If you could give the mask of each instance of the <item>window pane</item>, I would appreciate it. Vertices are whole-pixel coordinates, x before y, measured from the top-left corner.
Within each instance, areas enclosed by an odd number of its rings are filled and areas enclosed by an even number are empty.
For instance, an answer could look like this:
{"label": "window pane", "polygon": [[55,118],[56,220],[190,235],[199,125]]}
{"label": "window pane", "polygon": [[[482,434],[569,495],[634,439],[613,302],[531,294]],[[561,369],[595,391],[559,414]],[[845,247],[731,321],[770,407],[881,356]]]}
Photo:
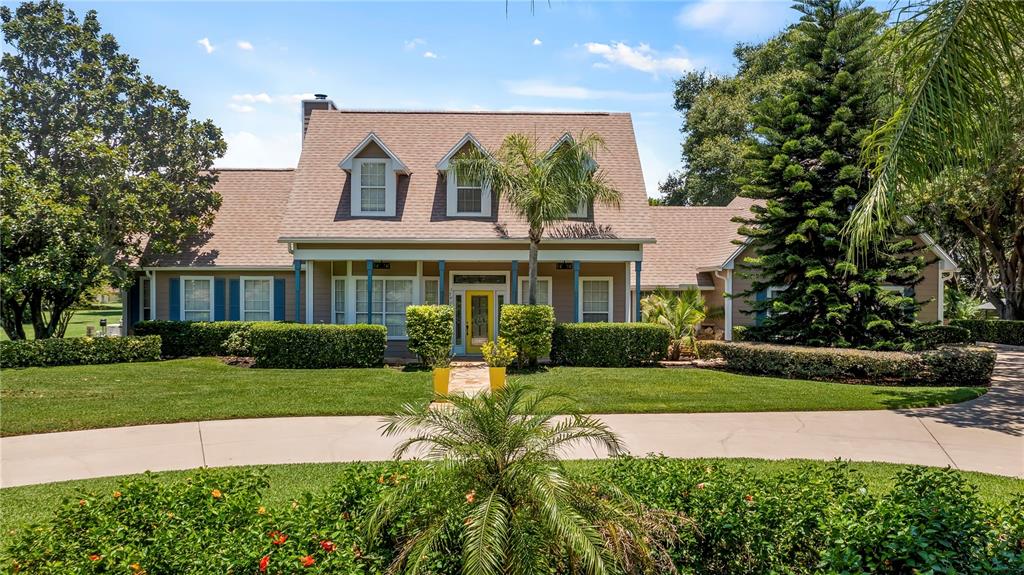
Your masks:
{"label": "window pane", "polygon": [[243,280],[244,304],[244,309],[247,315],[252,312],[257,313],[268,313],[268,317],[271,310],[271,280]]}
{"label": "window pane", "polygon": [[386,191],[384,187],[366,187],[364,186],[361,191],[361,210],[370,212],[373,211],[385,211],[385,206]]}
{"label": "window pane", "polygon": [[345,279],[336,279],[334,282],[334,311],[335,309],[334,323],[342,324],[346,323],[345,318],[345,313],[346,309],[345,304]]}
{"label": "window pane", "polygon": [[365,162],[361,164],[361,185],[363,188],[368,187],[385,187],[385,162]]}
{"label": "window pane", "polygon": [[[546,279],[538,279],[537,282],[536,305],[551,305],[548,296],[549,284],[550,280]],[[529,291],[529,278],[521,279],[521,284],[519,296],[520,303],[528,303]]]}
{"label": "window pane", "polygon": [[187,321],[211,321],[212,319],[210,312],[211,304],[211,280],[184,279],[184,284],[183,319]]}
{"label": "window pane", "polygon": [[481,179],[479,175],[473,176],[468,174],[464,174],[460,178],[456,173],[456,181],[458,186],[461,187],[478,188],[482,187]]}
{"label": "window pane", "polygon": [[426,279],[424,282],[424,287],[423,300],[425,305],[436,305],[438,302],[439,280],[435,279]]}
{"label": "window pane", "polygon": [[610,317],[610,306],[609,302],[610,286],[609,282],[604,280],[582,280],[582,302],[583,320],[588,322],[593,321],[609,321]]}
{"label": "window pane", "polygon": [[593,314],[583,313],[583,322],[608,322],[608,315],[603,313],[599,314]]}
{"label": "window pane", "polygon": [[405,311],[408,306],[412,304],[412,291],[413,284],[412,280],[387,280],[385,286],[384,324],[387,328],[389,337],[406,337],[406,320]]}
{"label": "window pane", "polygon": [[461,213],[480,213],[482,210],[482,190],[479,188],[463,188],[461,187],[457,189],[457,211]]}

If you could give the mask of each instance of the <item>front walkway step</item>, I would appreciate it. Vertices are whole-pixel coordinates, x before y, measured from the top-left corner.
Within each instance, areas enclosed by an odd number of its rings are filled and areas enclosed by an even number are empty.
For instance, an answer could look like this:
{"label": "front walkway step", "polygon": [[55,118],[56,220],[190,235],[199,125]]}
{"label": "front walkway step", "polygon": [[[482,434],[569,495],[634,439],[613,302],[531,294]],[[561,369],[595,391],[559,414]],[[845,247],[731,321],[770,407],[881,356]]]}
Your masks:
{"label": "front walkway step", "polygon": [[459,361],[452,363],[449,384],[449,394],[460,394],[468,396],[475,396],[489,389],[489,372],[486,362]]}

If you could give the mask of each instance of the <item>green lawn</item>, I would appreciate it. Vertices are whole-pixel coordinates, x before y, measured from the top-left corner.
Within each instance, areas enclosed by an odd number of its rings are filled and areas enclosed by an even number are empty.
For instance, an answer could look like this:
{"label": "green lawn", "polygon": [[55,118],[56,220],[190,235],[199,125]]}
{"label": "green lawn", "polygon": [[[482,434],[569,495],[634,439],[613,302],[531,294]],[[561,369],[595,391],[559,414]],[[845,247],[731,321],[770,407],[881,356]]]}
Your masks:
{"label": "green lawn", "polygon": [[[99,330],[99,320],[106,317],[108,324],[121,323],[122,304],[104,304],[97,309],[80,310],[75,312],[68,326],[64,337],[81,337],[86,335],[86,326],[90,325],[96,328],[97,334]],[[33,332],[31,324],[25,324],[25,331],[28,338],[33,338]],[[0,329],[0,340],[9,340],[7,333]]]}
{"label": "green lawn", "polygon": [[[406,402],[427,403],[431,394],[430,374],[389,368],[375,369],[305,370],[249,369],[226,365],[214,357],[147,363],[4,370],[0,376],[0,400],[3,406],[0,435],[12,435],[155,423],[236,418],[329,415],[374,415],[392,413]],[[572,406],[589,413],[672,412],[730,412],[755,411],[886,409],[935,405],[972,399],[985,391],[980,388],[899,388],[837,384],[746,376],[700,369],[629,369],[555,368],[535,374],[514,376],[539,388],[552,389],[573,396]]]}
{"label": "green lawn", "polygon": [[575,408],[587,413],[730,412],[892,409],[929,406],[960,402],[978,397],[985,392],[985,388],[957,387],[897,387],[842,384],[739,375],[715,370],[650,368],[644,369],[576,368],[554,368],[544,372],[511,377],[527,381],[532,385],[572,395]]}
{"label": "green lawn", "polygon": [[[74,497],[83,492],[101,493],[113,491],[121,477],[104,478],[0,489],[0,532],[6,532],[45,519],[65,497]],[[269,507],[288,504],[305,492],[318,492],[334,484],[337,471],[347,463],[326,464],[296,464],[267,466],[271,486],[264,494],[265,504]],[[1024,492],[1024,480],[973,472],[960,472],[978,488],[981,499],[990,503],[1005,503],[1015,494]],[[772,461],[744,459],[706,460],[726,467],[747,467],[760,475],[779,474],[792,470],[801,465],[823,466],[827,463],[798,460]],[[896,472],[908,466],[894,464],[851,462],[849,466],[863,474],[871,489],[886,490],[891,489]],[[179,480],[188,476],[191,471],[161,472],[159,477],[169,480]],[[576,466],[602,465],[599,461],[571,462]]]}

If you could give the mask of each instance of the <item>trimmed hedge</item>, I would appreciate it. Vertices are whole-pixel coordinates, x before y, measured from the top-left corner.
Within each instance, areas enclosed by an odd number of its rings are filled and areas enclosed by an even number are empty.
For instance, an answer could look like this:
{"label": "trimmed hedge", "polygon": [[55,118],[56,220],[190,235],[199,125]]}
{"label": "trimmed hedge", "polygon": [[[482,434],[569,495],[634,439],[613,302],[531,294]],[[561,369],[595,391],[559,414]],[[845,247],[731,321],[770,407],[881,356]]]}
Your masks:
{"label": "trimmed hedge", "polygon": [[976,320],[959,319],[951,321],[951,325],[967,329],[971,334],[973,340],[1009,345],[1024,346],[1024,321],[1014,320]]}
{"label": "trimmed hedge", "polygon": [[972,336],[970,331],[965,328],[951,325],[931,324],[925,324],[917,326],[914,336],[916,349],[934,349],[942,345],[957,344],[965,344],[974,343],[975,339]]}
{"label": "trimmed hedge", "polygon": [[129,337],[96,337],[56,338],[36,340],[0,341],[0,368],[13,368],[116,363],[155,361],[160,360],[161,346],[161,338],[157,336]]}
{"label": "trimmed hedge", "polygon": [[996,360],[996,352],[986,348],[969,346],[945,346],[937,349],[918,352],[885,352],[849,349],[800,347],[770,344],[711,341],[698,341],[705,356],[725,359],[727,370],[747,374],[850,383],[867,383],[885,385],[930,386],[985,386],[989,383]]}
{"label": "trimmed hedge", "polygon": [[353,325],[265,323],[258,323],[250,327],[249,345],[255,361],[253,366],[264,368],[316,369],[354,367],[376,367],[382,365],[387,341],[387,331],[384,326],[359,324]]}
{"label": "trimmed hedge", "polygon": [[409,351],[417,355],[422,363],[426,365],[431,365],[440,360],[444,360],[451,357],[454,326],[454,308],[450,305],[414,305],[406,307],[406,327]]}
{"label": "trimmed hedge", "polygon": [[224,321],[206,322],[153,320],[140,322],[134,325],[135,335],[143,336],[150,335],[159,335],[162,339],[162,347],[161,354],[165,357],[218,356],[227,354],[224,345],[232,334],[256,323],[270,323],[264,322]]}
{"label": "trimmed hedge", "polygon": [[663,325],[644,323],[564,323],[556,326],[554,331],[551,357],[553,362],[561,365],[595,367],[629,367],[653,364],[665,358],[670,341],[669,329]]}
{"label": "trimmed hedge", "polygon": [[554,327],[554,312],[552,306],[542,305],[532,305],[508,304],[501,307],[499,326],[500,336],[513,346],[516,350],[520,367],[526,364],[535,365],[538,358],[550,355],[552,347],[552,334]]}

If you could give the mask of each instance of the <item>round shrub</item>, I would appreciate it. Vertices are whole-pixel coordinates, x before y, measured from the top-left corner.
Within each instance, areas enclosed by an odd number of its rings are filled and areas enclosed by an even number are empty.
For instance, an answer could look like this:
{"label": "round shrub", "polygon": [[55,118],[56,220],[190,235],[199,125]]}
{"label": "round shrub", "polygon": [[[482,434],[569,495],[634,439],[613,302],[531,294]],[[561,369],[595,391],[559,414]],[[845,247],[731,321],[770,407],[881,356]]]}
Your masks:
{"label": "round shrub", "polygon": [[509,304],[501,307],[499,326],[500,335],[508,341],[516,350],[520,367],[527,364],[535,365],[538,359],[551,354],[552,344],[552,332],[554,328],[554,312],[552,306],[540,305],[529,305]]}
{"label": "round shrub", "polygon": [[14,368],[117,363],[155,361],[160,360],[161,348],[161,338],[157,336],[127,336],[125,337],[98,337],[54,338],[39,340],[0,341],[0,368]]}
{"label": "round shrub", "polygon": [[670,332],[666,326],[648,323],[564,323],[556,326],[553,337],[552,352],[552,361],[560,365],[598,367],[628,367],[650,365],[666,358],[670,340]]}
{"label": "round shrub", "polygon": [[452,344],[454,328],[454,308],[450,305],[415,305],[406,307],[406,325],[409,351],[418,356],[422,364],[433,365],[440,359],[450,357],[452,353]]}
{"label": "round shrub", "polygon": [[942,345],[975,343],[971,333],[968,329],[961,327],[952,325],[930,324],[922,324],[915,329],[914,337],[916,349],[934,349]]}
{"label": "round shrub", "polygon": [[387,343],[387,329],[382,325],[361,325],[259,323],[250,328],[250,345],[255,367],[306,369],[317,369],[355,367],[374,367],[382,365]]}

